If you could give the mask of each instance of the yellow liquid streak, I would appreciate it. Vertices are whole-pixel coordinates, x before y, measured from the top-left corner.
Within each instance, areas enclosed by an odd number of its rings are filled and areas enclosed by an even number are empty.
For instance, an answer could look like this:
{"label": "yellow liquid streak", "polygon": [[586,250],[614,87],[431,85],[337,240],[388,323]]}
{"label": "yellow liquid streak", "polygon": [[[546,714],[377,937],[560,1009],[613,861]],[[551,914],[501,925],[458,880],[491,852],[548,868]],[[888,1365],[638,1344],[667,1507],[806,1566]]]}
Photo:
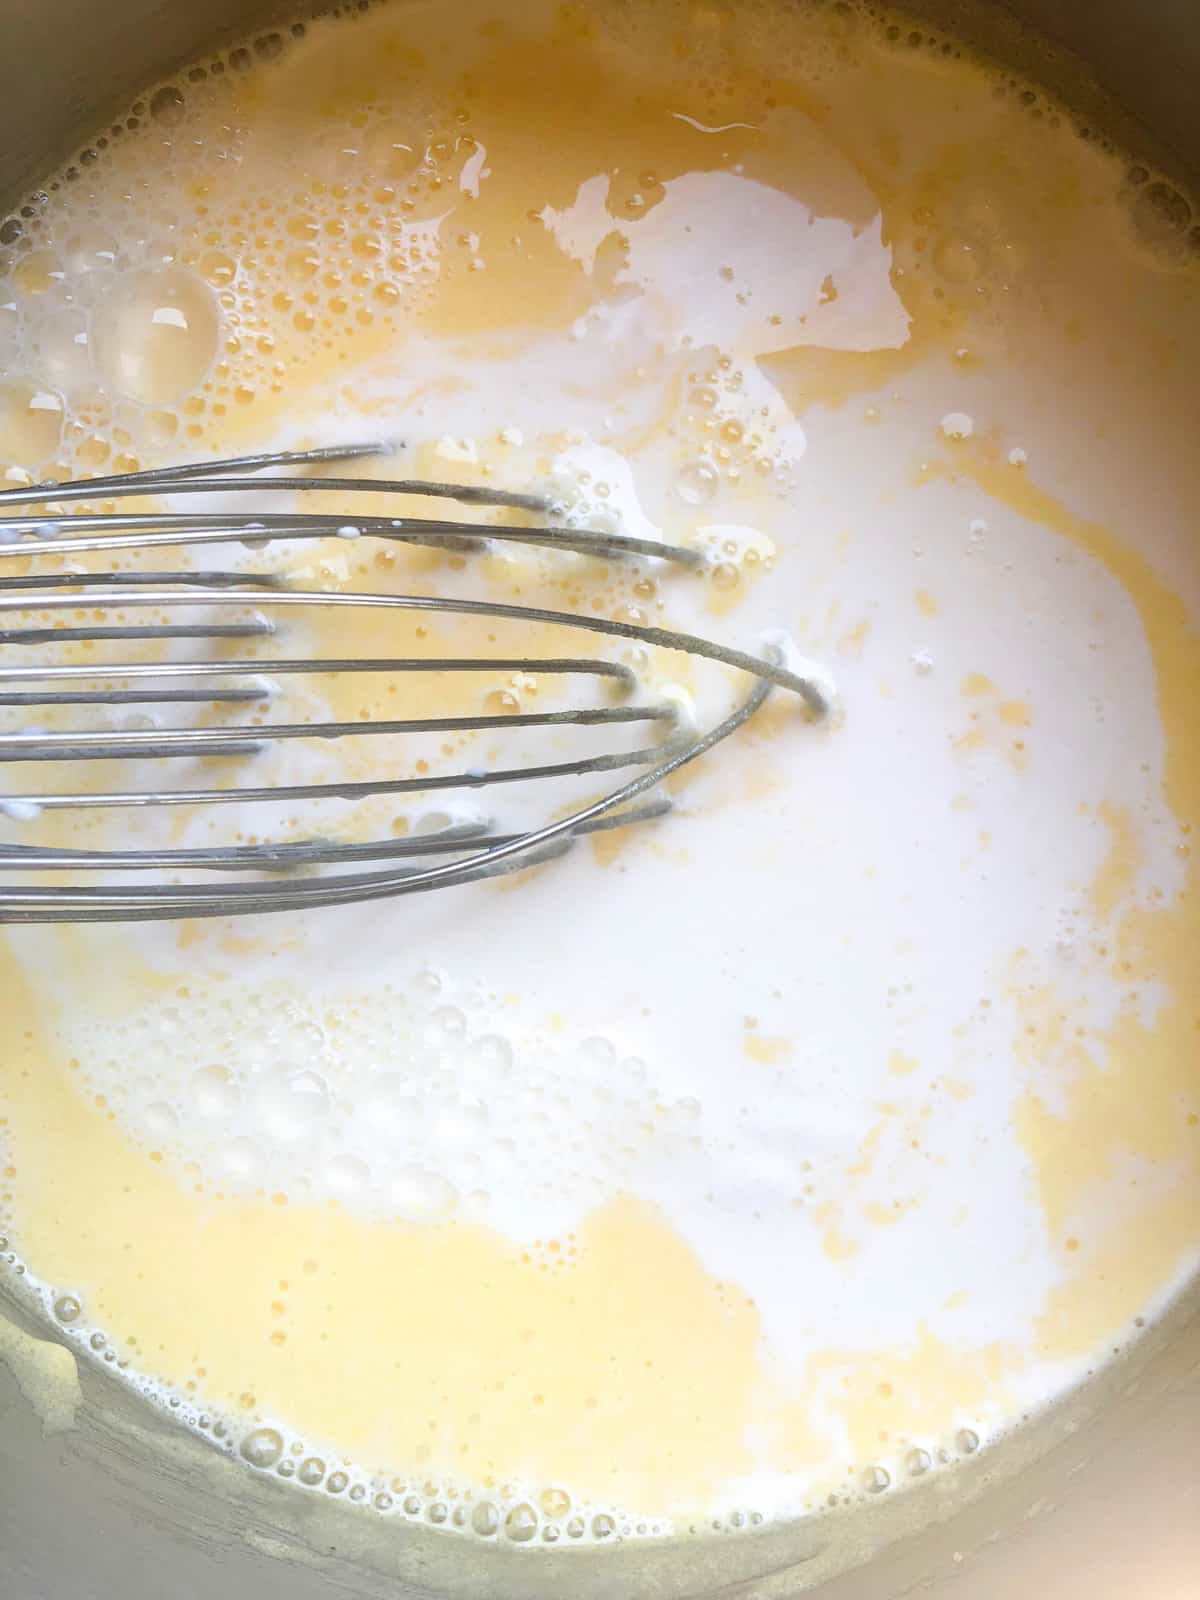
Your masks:
{"label": "yellow liquid streak", "polygon": [[[714,1471],[739,1466],[759,1318],[737,1290],[722,1291],[649,1206],[619,1200],[590,1218],[578,1233],[576,1260],[547,1271],[483,1227],[375,1225],[339,1209],[197,1195],[174,1173],[140,1152],[54,1068],[31,1031],[12,1088],[9,1120],[22,1156],[20,1179],[21,1246],[53,1282],[87,1282],[86,1316],[113,1330],[119,1348],[143,1372],[197,1385],[212,1403],[245,1417],[297,1422],[313,1448],[326,1442],[369,1469],[443,1475],[484,1487],[517,1473],[544,1483],[549,1464],[579,1498],[631,1498],[639,1507],[703,1506],[715,1486]],[[6,1004],[21,1000],[9,984]]]}
{"label": "yellow liquid streak", "polygon": [[[1155,980],[1167,995],[1153,1023],[1145,1024],[1131,1005],[1091,1049],[1076,1040],[1051,991],[1030,992],[1019,952],[1013,963],[1013,993],[1027,1020],[1014,1045],[1030,1067],[1031,1084],[1013,1110],[1020,1137],[1034,1165],[1048,1234],[1072,1274],[1050,1294],[1039,1323],[1039,1351],[1049,1357],[1069,1357],[1093,1350],[1144,1308],[1196,1248],[1200,1200],[1200,1010],[1196,977],[1200,968],[1200,887],[1193,855],[1185,884],[1170,907],[1130,906],[1121,914],[1109,953],[1111,975],[1126,986]],[[1167,801],[1181,825],[1192,822],[1200,795],[1200,729],[1194,704],[1200,677],[1200,637],[1182,601],[1138,552],[1103,524],[1080,517],[981,442],[956,445],[951,461],[924,466],[920,481],[966,478],[1020,516],[1087,552],[1118,580],[1137,610],[1153,657],[1159,711],[1166,742],[1164,786]],[[1092,890],[1092,907],[1101,917],[1123,903],[1131,880],[1130,841],[1110,811],[1115,845]],[[1107,1197],[1112,1201],[1107,1222],[1090,1249],[1085,1238],[1067,1252],[1074,1219]],[[1066,1087],[1066,1114],[1055,1113],[1032,1083],[1038,1073]],[[1133,1189],[1127,1165],[1137,1159],[1156,1168]]]}

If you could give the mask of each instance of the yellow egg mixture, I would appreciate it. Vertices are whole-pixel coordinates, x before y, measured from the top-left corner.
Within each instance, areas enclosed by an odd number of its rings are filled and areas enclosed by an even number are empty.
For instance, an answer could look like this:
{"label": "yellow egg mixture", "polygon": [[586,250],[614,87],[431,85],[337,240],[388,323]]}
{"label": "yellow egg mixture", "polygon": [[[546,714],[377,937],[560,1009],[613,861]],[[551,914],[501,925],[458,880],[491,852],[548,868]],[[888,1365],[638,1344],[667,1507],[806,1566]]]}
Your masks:
{"label": "yellow egg mixture", "polygon": [[[793,1515],[951,1465],[1079,1381],[1181,1288],[1200,1249],[1199,899],[1190,836],[1200,794],[1197,472],[1192,444],[1200,287],[1189,201],[1039,93],[912,24],[848,6],[463,4],[389,4],[265,36],[154,89],[0,231],[0,463],[9,486],[274,446],[393,439],[363,470],[546,489],[577,522],[700,548],[701,575],[503,547],[472,553],[380,549],[368,538],[230,554],[315,587],[479,595],[693,628],[750,648],[771,628],[837,676],[838,712],[818,729],[778,699],[739,739],[673,785],[676,814],[501,884],[278,920],[7,932],[0,975],[0,1281],[37,1299],[81,1357],[107,1363],[252,1468],[475,1536],[588,1541]],[[346,623],[336,614],[305,637],[331,654],[512,649],[530,638],[446,621]],[[459,813],[423,798],[283,819],[289,832],[409,830]],[[559,691],[524,675],[400,692],[409,706],[536,708]],[[5,841],[129,838],[127,817],[21,818],[0,820]],[[622,658],[707,702],[729,687],[655,651]],[[170,814],[137,821],[137,840],[202,841],[213,822]],[[354,683],[329,688],[321,709],[368,716],[398,702]],[[380,758],[359,739],[342,769],[363,777]],[[62,564],[25,548],[0,574]],[[51,781],[9,766],[12,797]]]}

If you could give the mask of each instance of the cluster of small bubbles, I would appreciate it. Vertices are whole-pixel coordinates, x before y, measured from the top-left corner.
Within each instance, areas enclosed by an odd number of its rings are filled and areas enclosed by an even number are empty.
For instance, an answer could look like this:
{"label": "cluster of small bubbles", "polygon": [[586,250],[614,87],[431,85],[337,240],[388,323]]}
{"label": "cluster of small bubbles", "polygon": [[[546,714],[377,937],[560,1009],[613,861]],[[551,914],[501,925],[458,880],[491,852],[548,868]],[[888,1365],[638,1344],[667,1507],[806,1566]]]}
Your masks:
{"label": "cluster of small bubbles", "polygon": [[701,507],[717,498],[722,482],[735,489],[747,474],[770,482],[776,491],[785,494],[795,487],[794,469],[805,448],[804,434],[796,422],[788,421],[786,444],[771,406],[762,403],[768,394],[756,372],[743,370],[728,353],[718,353],[707,369],[688,372],[677,432],[683,450],[689,452],[677,470],[674,493],[686,506]]}
{"label": "cluster of small bubbles", "polygon": [[[265,1192],[295,1204],[334,1203],[367,1215],[430,1228],[459,1218],[511,1226],[544,1271],[569,1269],[577,1251],[568,1219],[628,1186],[639,1167],[703,1137],[703,1106],[693,1098],[664,1093],[652,1065],[603,1034],[581,1037],[514,1029],[496,997],[454,983],[435,969],[419,969],[408,980],[367,996],[341,995],[335,1010],[294,990],[192,986],[117,1018],[88,1020],[86,1039],[66,1022],[63,1042],[80,1061],[80,1086],[104,1100],[143,1149],[192,1172],[199,1188],[219,1195]],[[586,1160],[576,1149],[580,1120],[589,1124]],[[144,1066],[134,1075],[126,1064],[135,1056]]]}
{"label": "cluster of small bubbles", "polygon": [[279,32],[227,53],[153,89],[0,226],[0,358],[10,381],[0,404],[12,470],[53,478],[138,466],[140,453],[216,444],[226,415],[261,398],[281,394],[293,354],[336,347],[423,305],[439,251],[437,217],[479,149],[461,115],[410,101],[404,108],[374,103],[366,113],[330,112],[292,194],[265,173],[227,181],[246,138],[229,100],[236,77],[283,54],[289,37]]}

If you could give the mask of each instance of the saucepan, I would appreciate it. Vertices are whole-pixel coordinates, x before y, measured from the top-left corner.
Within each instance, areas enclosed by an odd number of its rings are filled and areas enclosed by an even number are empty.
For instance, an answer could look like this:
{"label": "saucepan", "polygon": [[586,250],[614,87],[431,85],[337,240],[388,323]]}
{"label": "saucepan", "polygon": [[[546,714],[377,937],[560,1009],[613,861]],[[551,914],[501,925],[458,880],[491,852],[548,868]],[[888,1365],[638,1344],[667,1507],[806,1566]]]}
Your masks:
{"label": "saucepan", "polygon": [[[136,1405],[100,1372],[82,1370],[79,1403],[66,1419],[44,1403],[56,1363],[70,1360],[0,1296],[0,1591],[9,1600],[242,1600],[444,1596],[504,1600],[727,1596],[763,1600],[817,1591],[828,1600],[891,1600],[910,1593],[1004,1600],[1035,1593],[1057,1600],[1192,1600],[1200,1587],[1200,1294],[1187,1294],[1145,1339],[1051,1411],[954,1473],[860,1510],[738,1539],[533,1555],[443,1539],[435,1530],[390,1525],[250,1474]],[[217,43],[297,11],[289,0],[0,0],[0,211],[52,169],[82,133],[101,123],[142,85]],[[931,2],[914,8],[1064,94],[1134,150],[1181,176],[1200,164],[1200,12],[1193,0],[1032,0],[954,7]]]}

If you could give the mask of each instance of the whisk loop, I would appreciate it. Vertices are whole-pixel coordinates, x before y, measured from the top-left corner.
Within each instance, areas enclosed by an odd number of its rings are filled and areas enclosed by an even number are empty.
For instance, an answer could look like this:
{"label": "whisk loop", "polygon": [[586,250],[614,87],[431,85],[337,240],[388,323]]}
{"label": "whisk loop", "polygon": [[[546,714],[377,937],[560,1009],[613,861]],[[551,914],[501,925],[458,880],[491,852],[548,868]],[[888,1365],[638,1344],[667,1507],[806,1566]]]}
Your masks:
{"label": "whisk loop", "polygon": [[[703,560],[693,549],[612,533],[551,525],[544,497],[492,488],[412,480],[307,475],[308,469],[380,453],[389,446],[366,444],[300,452],[280,452],[4,492],[0,503],[0,707],[55,717],[65,707],[144,708],[123,725],[64,728],[25,724],[0,733],[0,764],[61,771],[61,764],[155,762],[145,787],[106,782],[76,789],[24,787],[0,801],[10,817],[31,820],[50,812],[298,803],[488,789],[634,771],[600,797],[532,827],[497,833],[490,818],[452,821],[416,836],[354,842],[317,836],[193,847],[60,848],[21,842],[0,845],[0,922],[130,921],[295,910],[457,886],[525,868],[563,854],[580,835],[652,820],[671,808],[657,786],[745,725],[777,686],[798,695],[815,718],[828,712],[827,692],[816,679],[789,669],[775,649],[759,657],[683,632],[608,618],[476,598],[300,589],[276,574],[236,568],[4,574],[8,560],[53,552],[56,558],[337,537],[462,550],[500,541],[618,560],[635,557],[691,569]],[[287,638],[316,609],[355,622],[390,613],[478,619],[530,631],[567,630],[681,653],[742,671],[750,681],[742,702],[706,732],[692,725],[672,697],[638,698],[634,671],[601,655],[321,656],[256,653]],[[386,764],[368,776],[208,785],[164,783],[171,761],[252,756],[285,744],[431,735],[513,736],[518,730],[643,730],[636,744],[509,764],[492,760],[455,770],[398,772]],[[531,675],[609,691],[608,702],[548,710],[398,717],[271,718],[284,680],[306,685],[361,675],[406,680],[422,673],[446,684],[463,676]],[[271,492],[427,497],[539,517],[531,527],[423,517],[295,512],[68,511],[71,504],[203,493],[240,497]],[[244,719],[158,727],[144,709],[172,706]],[[224,655],[244,640],[255,653]]]}

